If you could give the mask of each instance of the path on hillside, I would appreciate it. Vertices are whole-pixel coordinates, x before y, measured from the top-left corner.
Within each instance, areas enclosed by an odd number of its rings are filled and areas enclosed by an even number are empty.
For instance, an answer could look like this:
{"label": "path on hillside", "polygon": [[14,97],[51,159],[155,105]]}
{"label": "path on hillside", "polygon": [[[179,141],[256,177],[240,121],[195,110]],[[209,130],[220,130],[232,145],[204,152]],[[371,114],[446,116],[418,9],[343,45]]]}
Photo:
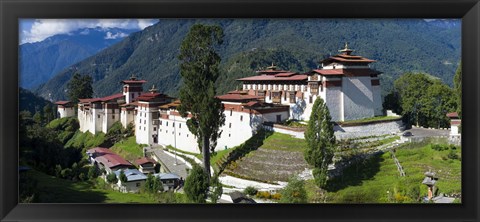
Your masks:
{"label": "path on hillside", "polygon": [[153,152],[154,156],[160,161],[169,172],[174,173],[183,178],[184,180],[187,176],[187,172],[186,169],[191,167],[191,165],[182,158],[178,156],[177,155],[175,159],[175,156],[168,152],[164,151],[162,146],[153,146],[152,148],[147,151]]}

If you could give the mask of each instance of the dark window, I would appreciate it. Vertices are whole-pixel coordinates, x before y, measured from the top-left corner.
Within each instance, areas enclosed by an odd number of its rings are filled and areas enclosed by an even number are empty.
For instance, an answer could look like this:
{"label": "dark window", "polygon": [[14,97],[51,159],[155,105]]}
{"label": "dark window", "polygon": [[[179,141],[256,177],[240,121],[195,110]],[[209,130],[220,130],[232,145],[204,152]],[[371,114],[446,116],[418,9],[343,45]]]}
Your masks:
{"label": "dark window", "polygon": [[295,92],[290,92],[290,103],[295,103]]}
{"label": "dark window", "polygon": [[140,183],[136,183],[136,187],[140,187]]}
{"label": "dark window", "polygon": [[154,131],[156,131],[156,127],[154,127]]}
{"label": "dark window", "polygon": [[166,126],[168,126],[168,122],[166,122]]}
{"label": "dark window", "polygon": [[97,117],[100,118],[100,115],[98,113]]}
{"label": "dark window", "polygon": [[130,114],[130,111],[127,111],[128,114]]}
{"label": "dark window", "polygon": [[232,116],[233,110],[232,108],[230,111],[230,116]]}
{"label": "dark window", "polygon": [[179,128],[181,128],[181,123],[179,123]]}
{"label": "dark window", "polygon": [[115,115],[112,115],[112,119],[115,119]]}
{"label": "dark window", "polygon": [[131,98],[133,99],[134,98],[134,94],[131,94]]}
{"label": "dark window", "polygon": [[175,122],[173,122],[172,125],[172,127],[175,127]]}
{"label": "dark window", "polygon": [[144,124],[146,124],[146,120],[144,120]]}
{"label": "dark window", "polygon": [[244,116],[240,115],[240,121],[243,121],[243,117]]}
{"label": "dark window", "polygon": [[162,125],[162,121],[160,119],[160,125]]}
{"label": "dark window", "polygon": [[146,131],[146,127],[144,127],[144,131]]}
{"label": "dark window", "polygon": [[277,122],[281,122],[281,115],[276,115],[276,120]]}
{"label": "dark window", "polygon": [[232,126],[232,123],[229,123],[229,128],[233,127]]}
{"label": "dark window", "polygon": [[231,137],[231,134],[229,134],[229,137]]}
{"label": "dark window", "polygon": [[313,98],[311,97],[313,96],[309,96],[309,103],[312,103]]}

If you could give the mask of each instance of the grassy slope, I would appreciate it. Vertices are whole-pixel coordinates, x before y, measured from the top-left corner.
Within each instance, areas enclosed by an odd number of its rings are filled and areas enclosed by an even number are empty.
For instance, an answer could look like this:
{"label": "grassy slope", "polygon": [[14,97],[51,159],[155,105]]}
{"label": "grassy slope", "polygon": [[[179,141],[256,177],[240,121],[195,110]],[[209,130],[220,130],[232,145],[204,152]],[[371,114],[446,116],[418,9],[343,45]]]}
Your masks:
{"label": "grassy slope", "polygon": [[[448,156],[449,151],[436,151],[430,148],[430,144],[407,149],[397,149],[396,155],[406,173],[406,177],[400,177],[397,169],[389,152],[371,159],[361,164],[351,167],[344,171],[343,178],[339,178],[333,181],[330,186],[327,198],[328,202],[353,203],[361,203],[394,202],[398,200],[393,193],[403,194],[415,186],[419,186],[421,196],[426,196],[427,189],[425,185],[421,184],[424,177],[424,173],[430,169],[437,173],[438,179],[437,186],[439,189],[439,193],[451,194],[461,192],[461,161],[449,159]],[[318,199],[317,195],[310,191],[310,200]],[[455,151],[460,156],[460,148]],[[388,196],[387,190],[391,194]]]}
{"label": "grassy slope", "polygon": [[32,170],[28,172],[32,177],[38,181],[37,190],[39,194],[39,202],[44,203],[155,203],[154,199],[147,195],[143,194],[119,193],[121,192],[111,190],[96,188],[94,184],[90,182],[74,182],[50,176],[35,170]]}
{"label": "grassy slope", "polygon": [[127,160],[132,161],[133,161],[144,156],[143,155],[142,145],[138,145],[136,142],[135,136],[132,136],[113,145],[110,149],[121,156]]}

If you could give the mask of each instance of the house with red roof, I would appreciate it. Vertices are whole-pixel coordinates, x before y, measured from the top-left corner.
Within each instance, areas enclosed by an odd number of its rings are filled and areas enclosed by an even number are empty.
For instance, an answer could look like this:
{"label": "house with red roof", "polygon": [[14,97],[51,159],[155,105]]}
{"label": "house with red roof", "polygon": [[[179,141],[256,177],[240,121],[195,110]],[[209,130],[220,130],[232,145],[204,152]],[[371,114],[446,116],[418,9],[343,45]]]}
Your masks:
{"label": "house with red roof", "polygon": [[143,173],[155,173],[155,167],[157,163],[158,162],[149,157],[142,157],[142,158],[135,160],[135,164],[139,167],[139,171]]}
{"label": "house with red roof", "polygon": [[114,171],[121,170],[131,169],[135,168],[131,163],[126,160],[109,149],[100,147],[96,147],[90,149],[86,152],[89,162],[100,170],[104,168],[107,173],[113,173]]}
{"label": "house with red roof", "polygon": [[303,74],[282,70],[278,70],[273,64],[265,70],[257,71],[258,75],[239,79],[243,84],[242,91],[248,91],[249,95],[262,97],[266,103],[290,105],[290,118],[300,120],[308,120],[313,104],[318,96],[324,100],[328,107],[333,121],[343,121],[359,119],[383,115],[380,83],[378,75],[382,73],[370,68],[369,64],[376,61],[357,55],[352,55],[353,50],[349,49],[346,43],[345,48],[341,50],[339,54],[320,61],[321,67]]}
{"label": "house with red roof", "polygon": [[75,109],[74,104],[70,101],[58,101],[54,103],[57,105],[57,115],[59,118],[70,117],[75,116]]}

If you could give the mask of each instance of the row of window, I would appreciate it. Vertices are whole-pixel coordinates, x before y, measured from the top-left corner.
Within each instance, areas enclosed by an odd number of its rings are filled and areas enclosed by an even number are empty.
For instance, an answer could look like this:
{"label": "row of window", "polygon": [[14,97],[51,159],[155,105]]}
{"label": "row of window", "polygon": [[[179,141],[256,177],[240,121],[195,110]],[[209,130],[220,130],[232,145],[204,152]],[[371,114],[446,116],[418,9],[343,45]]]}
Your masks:
{"label": "row of window", "polygon": [[246,84],[245,86],[244,84],[244,89],[249,90],[249,89],[258,90],[288,90],[292,91],[294,90],[307,91],[307,87],[304,85],[275,85],[257,84]]}
{"label": "row of window", "polygon": [[[163,125],[163,121],[161,119],[159,125],[162,126]],[[167,127],[169,124],[169,122],[168,121],[165,122],[166,124]],[[172,125],[172,127],[175,127],[175,122],[173,122]],[[179,128],[181,128],[181,123],[178,124]]]}

